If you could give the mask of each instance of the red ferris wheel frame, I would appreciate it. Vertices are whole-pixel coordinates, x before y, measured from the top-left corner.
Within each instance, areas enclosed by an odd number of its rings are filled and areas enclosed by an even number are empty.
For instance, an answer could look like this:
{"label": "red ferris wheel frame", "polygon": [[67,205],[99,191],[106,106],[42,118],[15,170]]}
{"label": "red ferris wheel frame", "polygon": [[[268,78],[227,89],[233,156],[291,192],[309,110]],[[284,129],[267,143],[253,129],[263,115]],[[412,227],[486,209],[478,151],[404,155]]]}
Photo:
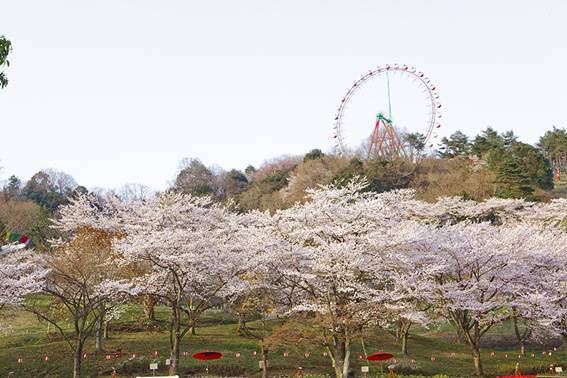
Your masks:
{"label": "red ferris wheel frame", "polygon": [[425,141],[425,145],[432,148],[431,138],[438,136],[433,134],[434,129],[442,127],[437,119],[441,118],[439,97],[436,86],[421,72],[412,67],[411,68],[406,65],[387,65],[370,70],[359,79],[351,86],[339,104],[334,118],[333,137],[335,141],[335,145],[339,154],[345,154],[349,152],[348,147],[344,139],[342,124],[345,112],[348,106],[349,102],[357,91],[366,83],[372,79],[388,72],[399,72],[405,74],[414,79],[425,89],[430,110],[426,127],[424,131]]}

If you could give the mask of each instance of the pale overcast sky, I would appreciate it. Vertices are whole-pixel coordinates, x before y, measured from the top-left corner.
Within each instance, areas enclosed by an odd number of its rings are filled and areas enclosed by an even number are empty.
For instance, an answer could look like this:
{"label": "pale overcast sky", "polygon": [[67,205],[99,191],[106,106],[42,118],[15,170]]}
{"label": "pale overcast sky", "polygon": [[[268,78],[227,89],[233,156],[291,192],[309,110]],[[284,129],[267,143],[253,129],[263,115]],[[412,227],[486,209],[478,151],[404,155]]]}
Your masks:
{"label": "pale overcast sky", "polygon": [[127,182],[139,182],[160,190],[171,180],[182,157],[199,157],[205,164],[217,164],[226,169],[246,167],[283,154],[301,154],[315,147],[330,151],[333,115],[339,100],[355,79],[372,67],[389,63],[403,63],[415,66],[429,75],[439,88],[444,111],[442,136],[461,130],[472,136],[489,125],[501,131],[512,129],[526,142],[535,143],[544,130],[554,125],[567,127],[567,1],[493,1],[402,1],[322,1],[298,0],[274,1],[143,1],[139,0],[79,1],[17,1],[2,1],[0,8],[0,32],[13,41],[8,87],[0,91],[0,140],[1,180],[14,173],[25,180],[41,168],[53,167],[69,173],[82,185],[115,188]]}

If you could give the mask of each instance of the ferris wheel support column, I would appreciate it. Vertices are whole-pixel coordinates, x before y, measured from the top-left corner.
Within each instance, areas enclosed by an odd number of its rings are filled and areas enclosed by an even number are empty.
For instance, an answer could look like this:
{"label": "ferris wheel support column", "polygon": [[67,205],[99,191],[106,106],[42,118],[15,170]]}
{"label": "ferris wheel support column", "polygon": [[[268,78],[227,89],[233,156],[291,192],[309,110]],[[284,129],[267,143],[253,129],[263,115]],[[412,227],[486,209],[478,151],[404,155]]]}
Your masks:
{"label": "ferris wheel support column", "polygon": [[392,125],[389,125],[390,136],[391,140],[394,144],[394,154],[390,157],[394,158],[395,157],[402,157],[400,156],[406,157],[406,152],[404,148],[403,144],[400,139],[398,134],[395,129]]}
{"label": "ferris wheel support column", "polygon": [[370,143],[368,149],[368,156],[370,156],[372,152],[372,150],[377,141],[377,137],[379,132],[380,124],[380,120],[377,116],[377,118],[373,132],[371,136]]}
{"label": "ferris wheel support column", "polygon": [[370,141],[367,153],[369,157],[390,159],[402,156],[406,156],[405,150],[395,129],[389,119],[385,118],[382,114],[378,114],[377,119]]}
{"label": "ferris wheel support column", "polygon": [[391,151],[388,151],[387,148],[389,147],[387,143],[384,147],[385,136],[390,133],[388,133],[388,125],[385,120],[384,121],[383,119],[379,121],[383,124],[382,130],[383,129],[382,135],[378,134],[377,136],[378,140],[377,138],[376,145],[377,143],[376,155],[373,157],[381,157],[387,158],[389,154],[390,156]]}

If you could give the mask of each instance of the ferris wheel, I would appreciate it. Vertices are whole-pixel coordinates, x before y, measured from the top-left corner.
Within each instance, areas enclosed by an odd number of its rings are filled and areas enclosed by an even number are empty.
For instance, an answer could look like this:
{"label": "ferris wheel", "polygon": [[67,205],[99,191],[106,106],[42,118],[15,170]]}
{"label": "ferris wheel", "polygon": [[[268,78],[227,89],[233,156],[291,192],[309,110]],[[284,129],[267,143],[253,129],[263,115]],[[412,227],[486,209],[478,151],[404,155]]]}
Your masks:
{"label": "ferris wheel", "polygon": [[352,85],[341,100],[334,119],[333,137],[339,154],[356,154],[371,158],[391,159],[396,157],[413,155],[415,149],[431,148],[433,139],[438,137],[436,131],[441,126],[439,121],[441,117],[439,97],[436,86],[421,72],[412,67],[395,64],[371,69]]}

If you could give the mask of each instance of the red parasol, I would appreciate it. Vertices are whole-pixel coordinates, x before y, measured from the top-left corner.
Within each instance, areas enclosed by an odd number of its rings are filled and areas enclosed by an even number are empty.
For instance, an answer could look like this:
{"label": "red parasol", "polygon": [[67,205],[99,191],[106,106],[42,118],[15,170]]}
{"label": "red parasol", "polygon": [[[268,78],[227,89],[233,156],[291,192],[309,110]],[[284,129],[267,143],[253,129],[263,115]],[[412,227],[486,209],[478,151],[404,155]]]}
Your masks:
{"label": "red parasol", "polygon": [[207,351],[205,352],[201,352],[193,354],[192,357],[196,359],[205,360],[214,360],[223,357],[223,354],[219,352],[213,352]]}
{"label": "red parasol", "polygon": [[367,360],[372,361],[382,361],[390,359],[394,357],[394,355],[390,353],[378,352],[367,356]]}

